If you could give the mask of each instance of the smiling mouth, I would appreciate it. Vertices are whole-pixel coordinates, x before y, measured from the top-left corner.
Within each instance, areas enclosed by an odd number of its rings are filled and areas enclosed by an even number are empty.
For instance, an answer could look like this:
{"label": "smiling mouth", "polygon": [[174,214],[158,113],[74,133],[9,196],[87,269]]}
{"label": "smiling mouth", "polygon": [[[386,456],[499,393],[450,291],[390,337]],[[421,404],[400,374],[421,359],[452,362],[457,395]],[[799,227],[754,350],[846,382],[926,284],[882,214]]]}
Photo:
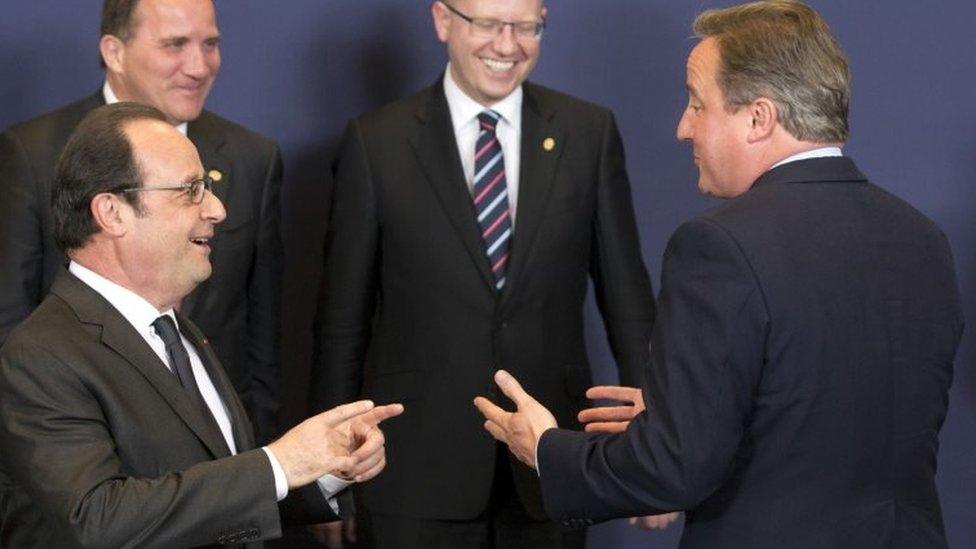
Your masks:
{"label": "smiling mouth", "polygon": [[486,67],[493,72],[505,72],[510,70],[515,66],[515,61],[504,61],[487,58],[480,58]]}
{"label": "smiling mouth", "polygon": [[208,237],[195,237],[190,239],[190,242],[197,246],[202,247],[208,250],[210,249],[210,244],[209,246],[210,238]]}

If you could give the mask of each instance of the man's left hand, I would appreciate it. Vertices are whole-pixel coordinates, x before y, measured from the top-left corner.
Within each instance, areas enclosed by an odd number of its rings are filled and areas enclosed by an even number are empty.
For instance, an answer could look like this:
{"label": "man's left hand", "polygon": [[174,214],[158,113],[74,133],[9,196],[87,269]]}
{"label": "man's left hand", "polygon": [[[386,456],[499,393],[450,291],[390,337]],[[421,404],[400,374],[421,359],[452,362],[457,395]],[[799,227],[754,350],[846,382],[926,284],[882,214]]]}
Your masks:
{"label": "man's left hand", "polygon": [[558,427],[555,417],[543,406],[526,392],[512,375],[500,369],[493,378],[505,395],[515,403],[517,410],[513,413],[507,412],[484,397],[475,397],[474,404],[486,419],[484,426],[496,439],[508,445],[511,452],[521,461],[532,468],[536,469],[536,450],[539,439],[546,430]]}

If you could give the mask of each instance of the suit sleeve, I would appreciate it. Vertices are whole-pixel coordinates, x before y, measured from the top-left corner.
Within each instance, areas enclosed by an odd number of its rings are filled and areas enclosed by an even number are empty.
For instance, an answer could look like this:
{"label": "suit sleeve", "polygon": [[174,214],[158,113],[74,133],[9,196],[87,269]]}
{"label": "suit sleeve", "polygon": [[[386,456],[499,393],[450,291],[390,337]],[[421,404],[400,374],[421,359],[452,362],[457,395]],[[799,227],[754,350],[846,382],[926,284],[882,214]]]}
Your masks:
{"label": "suit sleeve", "polygon": [[354,121],[348,127],[339,150],[335,166],[330,221],[325,240],[323,273],[314,331],[316,341],[311,375],[310,402],[314,413],[354,399],[360,394],[366,350],[369,341],[372,316],[376,306],[380,254],[379,221],[371,174],[362,132],[358,122]]}
{"label": "suit sleeve", "polygon": [[651,359],[643,389],[648,410],[634,419],[625,432],[613,436],[552,429],[544,434],[539,444],[538,457],[546,509],[553,518],[564,520],[601,520],[692,508],[715,491],[729,476],[751,406],[763,361],[768,315],[760,287],[747,261],[733,239],[722,228],[705,219],[686,223],[672,236],[665,254],[657,321],[652,338]]}
{"label": "suit sleeve", "polygon": [[267,442],[280,434],[277,416],[281,403],[280,335],[281,331],[281,289],[283,258],[280,225],[280,192],[282,177],[282,162],[279,148],[275,145],[270,155],[261,190],[259,218],[253,267],[248,280],[247,353],[252,378],[250,388],[243,399],[248,402],[259,443]]}
{"label": "suit sleeve", "polygon": [[654,296],[646,268],[643,262],[635,219],[622,142],[613,115],[608,115],[601,142],[599,177],[590,269],[594,284],[596,301],[602,314],[611,350],[620,370],[621,385],[638,387],[641,383],[641,373],[648,360],[648,345],[655,314]]}
{"label": "suit sleeve", "polygon": [[31,169],[27,151],[13,133],[5,132],[0,137],[0,265],[0,346],[4,343],[13,328],[30,314],[40,301],[43,270],[42,213],[47,206],[39,191],[40,185]]}
{"label": "suit sleeve", "polygon": [[18,342],[5,347],[0,366],[0,440],[3,450],[0,459],[4,472],[19,483],[54,526],[85,547],[184,547],[255,540],[280,535],[280,522],[271,464],[262,450],[254,450],[223,459],[199,463],[181,471],[165,472],[154,478],[132,477],[116,452],[110,421],[103,413],[99,402],[73,370],[43,349],[43,343],[32,344]]}

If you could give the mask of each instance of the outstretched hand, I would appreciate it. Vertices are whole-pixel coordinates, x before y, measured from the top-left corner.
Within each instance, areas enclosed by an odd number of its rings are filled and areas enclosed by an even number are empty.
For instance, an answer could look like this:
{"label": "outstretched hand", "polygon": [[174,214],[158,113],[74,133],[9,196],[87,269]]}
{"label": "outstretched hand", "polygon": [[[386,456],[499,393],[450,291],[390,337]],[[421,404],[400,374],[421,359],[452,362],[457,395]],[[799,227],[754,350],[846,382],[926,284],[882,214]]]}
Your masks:
{"label": "outstretched hand", "polygon": [[581,411],[578,415],[579,421],[585,425],[585,430],[589,432],[602,432],[613,433],[625,431],[631,419],[646,409],[644,403],[641,390],[637,388],[618,386],[595,386],[587,390],[586,395],[590,400],[604,399],[618,401],[620,405],[589,408]]}
{"label": "outstretched hand", "polygon": [[[596,386],[589,389],[586,394],[587,398],[594,400],[600,399],[618,401],[619,405],[595,407],[583,410],[578,415],[579,421],[585,425],[585,431],[592,432],[617,433],[626,430],[631,420],[645,410],[641,389],[621,386]],[[665,529],[678,518],[679,513],[673,512],[664,514],[633,517],[628,520],[629,524],[645,530]]]}
{"label": "outstretched hand", "polygon": [[516,405],[516,412],[507,412],[484,397],[475,397],[474,404],[486,419],[484,426],[494,438],[508,445],[511,452],[521,461],[532,468],[536,469],[536,449],[539,439],[545,431],[558,426],[554,416],[543,406],[526,392],[512,375],[500,369],[494,376],[495,381],[504,394]]}

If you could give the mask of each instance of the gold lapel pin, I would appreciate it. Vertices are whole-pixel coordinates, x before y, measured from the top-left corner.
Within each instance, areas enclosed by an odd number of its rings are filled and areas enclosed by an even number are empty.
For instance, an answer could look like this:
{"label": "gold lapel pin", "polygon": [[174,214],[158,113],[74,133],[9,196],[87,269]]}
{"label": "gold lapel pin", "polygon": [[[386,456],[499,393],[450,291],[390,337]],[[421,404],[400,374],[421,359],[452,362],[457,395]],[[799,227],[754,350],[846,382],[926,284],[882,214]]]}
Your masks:
{"label": "gold lapel pin", "polygon": [[552,137],[548,137],[544,139],[542,145],[544,150],[548,152],[552,151],[555,147],[556,143]]}
{"label": "gold lapel pin", "polygon": [[219,170],[215,169],[211,169],[208,173],[208,175],[212,180],[214,182],[218,182],[222,180],[223,175]]}

